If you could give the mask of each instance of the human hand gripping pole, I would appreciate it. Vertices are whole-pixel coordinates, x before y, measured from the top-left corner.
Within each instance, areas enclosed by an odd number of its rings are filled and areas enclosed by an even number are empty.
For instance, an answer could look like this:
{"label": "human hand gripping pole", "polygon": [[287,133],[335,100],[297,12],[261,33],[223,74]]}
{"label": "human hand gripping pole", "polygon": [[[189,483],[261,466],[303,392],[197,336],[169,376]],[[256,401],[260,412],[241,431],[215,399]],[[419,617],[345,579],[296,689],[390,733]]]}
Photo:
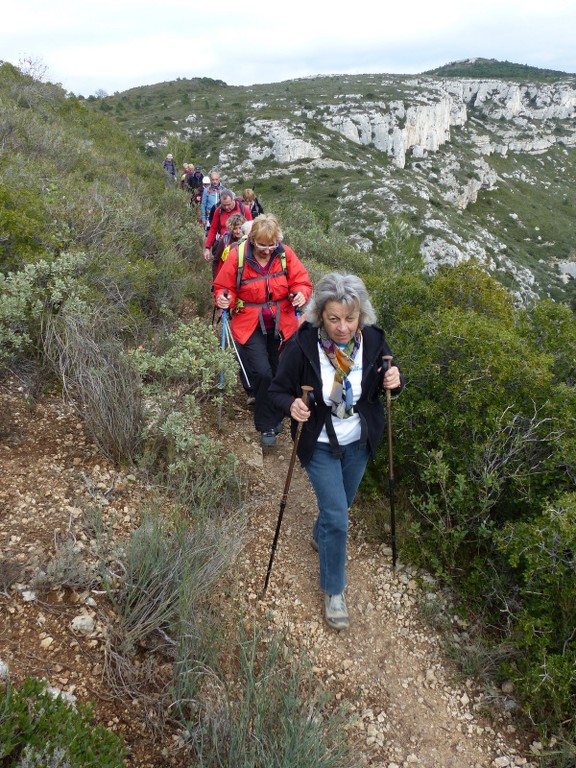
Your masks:
{"label": "human hand gripping pole", "polygon": [[[297,454],[297,450],[303,423],[299,421],[296,430],[290,462],[282,496],[277,524],[271,549],[271,554],[262,594],[262,598],[265,596],[269,582],[282,521],[294,469]],[[314,389],[310,386],[302,385],[302,399],[305,405],[307,405],[308,397],[309,393]]]}
{"label": "human hand gripping pole", "polygon": [[[392,552],[392,568],[395,569],[397,556],[396,545],[396,532],[395,509],[394,486],[393,454],[392,451],[392,431],[391,408],[391,392],[389,388],[386,388],[386,404],[388,448],[389,486],[390,512],[391,546]],[[391,355],[384,355],[382,359],[385,373],[392,366],[393,358]]]}
{"label": "human hand gripping pole", "polygon": [[[220,375],[220,379],[219,388],[220,392],[218,410],[218,431],[221,432],[222,412],[224,381],[224,364],[222,364]],[[222,324],[221,343],[221,349],[224,351],[226,344],[227,313],[227,310],[223,310],[221,320]],[[228,295],[228,290],[224,290],[224,295],[227,299]]]}

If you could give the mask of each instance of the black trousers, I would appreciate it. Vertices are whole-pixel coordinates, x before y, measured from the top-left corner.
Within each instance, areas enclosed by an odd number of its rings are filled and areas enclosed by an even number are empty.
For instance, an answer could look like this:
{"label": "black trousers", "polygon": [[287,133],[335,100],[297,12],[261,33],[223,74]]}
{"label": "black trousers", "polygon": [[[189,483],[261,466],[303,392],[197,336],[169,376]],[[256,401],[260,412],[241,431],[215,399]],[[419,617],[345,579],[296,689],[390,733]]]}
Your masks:
{"label": "black trousers", "polygon": [[274,335],[273,329],[264,335],[258,326],[245,344],[237,344],[239,354],[247,373],[255,400],[254,407],[254,421],[256,430],[262,432],[274,429],[283,418],[283,413],[270,400],[268,394],[269,387],[278,367],[280,338]]}

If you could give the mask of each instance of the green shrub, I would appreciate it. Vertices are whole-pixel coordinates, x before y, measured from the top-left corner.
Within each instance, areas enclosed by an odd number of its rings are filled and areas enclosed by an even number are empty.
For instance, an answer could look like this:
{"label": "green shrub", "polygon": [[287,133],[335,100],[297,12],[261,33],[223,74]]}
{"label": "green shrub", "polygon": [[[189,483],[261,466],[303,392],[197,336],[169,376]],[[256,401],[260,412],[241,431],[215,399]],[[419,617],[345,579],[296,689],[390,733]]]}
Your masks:
{"label": "green shrub", "polygon": [[576,316],[574,310],[566,305],[549,300],[543,300],[521,313],[519,323],[521,332],[538,348],[543,349],[554,356],[553,371],[557,381],[562,382],[570,386],[576,386]]}
{"label": "green shrub", "polygon": [[117,584],[113,573],[107,577],[107,586],[121,623],[124,652],[129,653],[154,633],[162,632],[176,643],[183,627],[192,626],[200,620],[202,603],[229,566],[242,541],[243,518],[237,514],[222,515],[218,520],[205,518],[200,513],[192,520],[177,509],[169,516],[160,504],[149,508],[141,524],[117,554],[115,569],[122,574]]}
{"label": "green shrub", "polygon": [[570,493],[547,505],[542,514],[527,521],[508,522],[495,536],[496,543],[514,569],[519,590],[513,609],[511,633],[517,650],[514,666],[509,669],[525,707],[535,722],[555,734],[560,726],[563,734],[576,741],[576,642],[575,637],[576,617],[576,493]]}
{"label": "green shrub", "polygon": [[62,383],[65,393],[85,422],[89,433],[103,453],[114,461],[133,460],[137,453],[142,422],[141,382],[133,360],[125,353],[120,335],[121,322],[111,308],[92,304],[67,302],[57,313],[47,314],[44,323],[44,349]]}
{"label": "green shrub", "polygon": [[188,325],[177,321],[158,339],[154,350],[150,351],[140,348],[133,351],[133,357],[144,380],[144,392],[146,404],[142,463],[161,479],[181,502],[194,509],[217,512],[237,504],[241,494],[241,479],[238,475],[237,462],[232,455],[226,454],[220,442],[204,434],[200,419],[201,405],[218,404],[220,398],[229,396],[237,384],[237,365],[233,351],[229,348],[222,350],[215,334],[205,322],[195,317]]}
{"label": "green shrub", "polygon": [[[507,520],[538,513],[547,494],[566,487],[574,473],[574,445],[570,434],[575,412],[571,390],[555,385],[551,369],[553,358],[521,336],[509,300],[501,288],[472,265],[442,271],[432,279],[387,275],[375,293],[377,301],[389,301],[384,317],[391,320],[390,342],[408,383],[405,392],[393,403],[396,473],[411,498],[414,513],[411,539],[407,548],[411,556],[445,574],[474,572],[475,558],[492,552],[492,532]],[[366,489],[386,470],[386,457],[383,445],[376,468],[368,473]]]}
{"label": "green shrub", "polygon": [[28,678],[19,690],[9,683],[0,692],[0,760],[3,766],[42,766],[48,768],[119,768],[125,765],[124,758],[126,751],[119,736],[94,723],[90,707],[84,705],[70,706],[61,696],[54,697],[48,692],[44,681]]}

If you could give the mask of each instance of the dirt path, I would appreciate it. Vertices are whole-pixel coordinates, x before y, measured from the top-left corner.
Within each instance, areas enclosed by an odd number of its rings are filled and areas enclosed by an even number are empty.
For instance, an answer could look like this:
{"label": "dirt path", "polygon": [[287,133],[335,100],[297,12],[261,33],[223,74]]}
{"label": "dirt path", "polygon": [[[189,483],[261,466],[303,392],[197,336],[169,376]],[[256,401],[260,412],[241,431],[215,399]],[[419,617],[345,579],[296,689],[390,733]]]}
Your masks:
{"label": "dirt path", "polygon": [[421,766],[425,768],[479,768],[536,765],[525,758],[530,750],[505,711],[490,721],[480,714],[489,710],[487,699],[477,691],[472,680],[458,685],[442,650],[441,640],[436,632],[422,622],[417,605],[421,595],[412,570],[400,562],[395,573],[391,568],[391,552],[387,547],[371,545],[362,540],[352,512],[348,557],[347,601],[351,619],[350,631],[339,633],[329,628],[323,620],[323,596],[319,586],[318,556],[309,544],[316,506],[315,498],[305,473],[297,463],[284,516],[270,583],[265,600],[260,600],[293,443],[285,432],[279,436],[277,448],[262,455],[251,422],[237,406],[235,416],[228,424],[233,445],[253,467],[254,477],[251,504],[251,543],[240,562],[240,588],[259,620],[288,628],[295,647],[305,648],[314,666],[314,675],[341,700],[349,704],[351,715],[350,732],[358,754],[358,765],[385,766]]}
{"label": "dirt path", "polygon": [[[409,569],[401,565],[395,574],[391,571],[389,550],[364,543],[353,525],[349,549],[347,598],[351,615],[351,629],[337,634],[324,623],[316,553],[310,547],[310,531],[315,512],[314,497],[305,475],[297,464],[266,600],[260,599],[291,450],[289,435],[280,435],[277,448],[263,457],[249,412],[240,400],[226,409],[225,438],[251,472],[250,525],[251,541],[238,560],[237,601],[264,626],[287,627],[295,647],[305,649],[314,666],[314,678],[350,708],[349,734],[357,754],[357,766],[447,768],[503,768],[507,766],[535,766],[523,755],[529,755],[528,746],[505,713],[492,723],[482,717],[487,703],[471,683],[454,685],[438,636],[418,619],[418,587]],[[92,545],[80,523],[82,505],[104,499],[117,526],[127,529],[136,524],[147,490],[128,472],[118,470],[102,458],[84,434],[82,424],[57,397],[45,397],[34,411],[27,410],[23,394],[14,385],[0,389],[0,578],[8,584],[11,568],[18,572],[11,587],[0,586],[0,658],[17,681],[28,675],[44,677],[54,686],[80,700],[94,700],[99,720],[125,735],[131,747],[130,768],[181,768],[174,740],[159,745],[143,726],[136,705],[126,706],[110,695],[102,675],[103,646],[101,626],[81,636],[71,625],[78,615],[99,618],[101,596],[88,591],[60,591],[44,601],[29,597],[29,577],[50,559],[56,542],[73,534],[80,548]]]}

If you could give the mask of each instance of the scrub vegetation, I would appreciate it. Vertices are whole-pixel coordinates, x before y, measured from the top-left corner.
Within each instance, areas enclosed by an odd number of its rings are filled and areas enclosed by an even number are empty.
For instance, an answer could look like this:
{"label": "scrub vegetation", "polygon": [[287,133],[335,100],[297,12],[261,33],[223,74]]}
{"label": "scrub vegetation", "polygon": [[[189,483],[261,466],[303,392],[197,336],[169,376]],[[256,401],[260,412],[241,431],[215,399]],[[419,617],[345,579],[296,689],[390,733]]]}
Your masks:
{"label": "scrub vegetation", "polygon": [[[282,635],[264,638],[239,617],[224,618],[213,609],[215,592],[225,589],[244,541],[246,522],[244,469],[224,449],[214,428],[219,397],[237,387],[236,361],[210,329],[211,295],[202,266],[202,233],[181,190],[167,188],[161,167],[162,149],[147,147],[141,136],[167,113],[177,118],[193,99],[207,126],[246,104],[246,91],[208,80],[179,81],[86,102],[3,64],[0,68],[0,359],[3,375],[18,378],[32,408],[44,391],[60,391],[75,407],[104,455],[146,477],[156,494],[129,537],[119,542],[107,531],[98,509],[85,510],[98,543],[97,572],[69,559],[45,578],[76,584],[97,578],[110,599],[107,676],[118,700],[139,699],[158,733],[170,722],[181,726],[190,765],[221,766],[242,754],[240,765],[353,766],[339,737],[342,713],[311,690],[306,658],[292,656]],[[256,190],[266,209],[278,213],[285,235],[315,279],[328,270],[345,268],[364,277],[408,385],[393,406],[401,557],[436,574],[450,586],[483,645],[483,656],[494,680],[513,680],[522,713],[557,744],[546,765],[567,766],[576,749],[576,317],[566,294],[518,306],[507,287],[472,261],[425,275],[419,251],[420,235],[410,216],[392,216],[386,231],[372,232],[373,245],[360,251],[333,218],[337,207],[333,193],[345,179],[333,169],[313,181],[318,194],[303,194],[283,176],[271,177]],[[117,765],[111,757],[82,763],[70,745],[91,743],[83,752],[112,749],[99,728],[87,733],[85,712],[63,717],[46,704],[42,687],[27,681],[19,691],[4,682],[0,688],[0,734],[8,733],[14,718],[30,718],[17,746],[5,737],[0,756],[6,765]],[[541,240],[526,246],[525,235],[506,218],[512,199],[522,202],[521,221],[538,223],[543,241],[553,239],[570,251],[570,187],[552,168],[552,160],[501,158],[502,167],[515,179],[515,164],[551,183],[533,190],[512,180],[463,216],[495,215],[505,219],[509,251],[536,264]],[[387,540],[389,508],[375,493],[388,468],[385,447],[361,488],[366,526],[374,538]],[[229,125],[220,120],[222,134],[207,144],[204,133],[170,148],[179,160],[216,159]],[[306,81],[275,84],[287,116],[307,97]],[[158,679],[141,650],[144,643],[152,657],[168,660],[169,673]],[[317,78],[317,88],[347,93],[347,78]],[[349,163],[358,168],[372,150],[341,145]],[[264,87],[253,86],[249,99],[263,98]],[[375,80],[367,75],[361,86],[373,93]],[[574,151],[561,159],[574,173]],[[40,717],[45,738],[37,742]]]}

